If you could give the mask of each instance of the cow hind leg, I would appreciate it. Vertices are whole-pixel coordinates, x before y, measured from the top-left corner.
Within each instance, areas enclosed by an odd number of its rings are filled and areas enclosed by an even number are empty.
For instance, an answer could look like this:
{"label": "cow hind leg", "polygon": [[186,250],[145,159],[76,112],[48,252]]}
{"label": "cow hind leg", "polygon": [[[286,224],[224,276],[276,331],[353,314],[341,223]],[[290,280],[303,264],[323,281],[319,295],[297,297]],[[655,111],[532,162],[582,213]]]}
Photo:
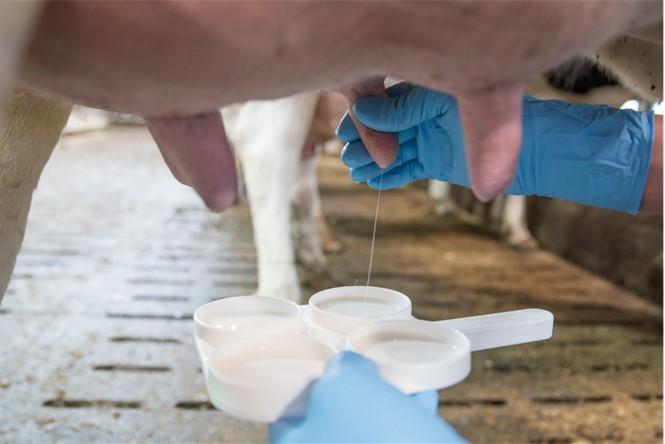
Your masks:
{"label": "cow hind leg", "polygon": [[318,214],[320,207],[316,170],[318,155],[314,155],[301,160],[299,166],[299,172],[292,199],[293,219],[292,232],[296,250],[296,258],[299,263],[307,268],[318,269],[325,267],[326,261],[322,246],[318,222]]}
{"label": "cow hind leg", "polygon": [[300,161],[300,170],[292,201],[293,214],[292,222],[296,259],[301,268],[302,281],[307,287],[320,288],[334,285],[333,279],[328,269],[325,248],[338,252],[342,250],[342,244],[335,236],[325,220],[321,205],[317,177],[317,166],[318,154]]}
{"label": "cow hind leg", "polygon": [[297,260],[303,265],[315,268],[319,268],[327,263],[324,255],[340,253],[343,249],[343,245],[327,222],[323,210],[319,190],[317,168],[320,154],[316,150],[314,155],[301,160],[298,178],[292,201],[294,233]]}
{"label": "cow hind leg", "polygon": [[450,194],[450,185],[446,182],[435,180],[430,180],[428,183],[428,193],[433,202],[434,212],[438,215],[443,215],[452,214],[455,210],[455,206]]}
{"label": "cow hind leg", "polygon": [[0,122],[0,301],[6,290],[23,238],[32,194],[37,185],[40,175],[54,148],[71,110],[71,105],[40,97],[24,89],[17,89],[10,96],[4,116]]}
{"label": "cow hind leg", "polygon": [[536,248],[538,244],[536,240],[530,232],[527,225],[526,212],[526,196],[517,196],[509,195],[505,197],[505,204],[502,212],[503,218],[502,225],[505,238],[509,245],[519,249],[527,250]]}

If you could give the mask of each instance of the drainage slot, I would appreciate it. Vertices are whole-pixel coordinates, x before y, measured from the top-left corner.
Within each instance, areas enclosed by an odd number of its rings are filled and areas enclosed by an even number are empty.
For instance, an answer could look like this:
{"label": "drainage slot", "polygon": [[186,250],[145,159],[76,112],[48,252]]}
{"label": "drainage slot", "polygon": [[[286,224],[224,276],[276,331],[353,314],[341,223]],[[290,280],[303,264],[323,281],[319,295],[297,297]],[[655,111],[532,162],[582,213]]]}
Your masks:
{"label": "drainage slot", "polygon": [[619,372],[623,371],[640,370],[646,370],[650,367],[645,363],[629,363],[621,365],[617,364],[600,364],[591,366],[590,370],[594,372],[605,372],[612,371]]}
{"label": "drainage slot", "polygon": [[583,404],[602,403],[611,401],[611,396],[595,396],[579,397],[571,396],[569,397],[563,396],[559,397],[540,397],[532,398],[531,402],[542,404]]}
{"label": "drainage slot", "polygon": [[214,406],[208,401],[181,401],[176,403],[175,408],[179,409],[190,410],[215,410]]}
{"label": "drainage slot", "polygon": [[570,444],[574,442],[573,439],[566,437],[545,437],[541,438],[528,439],[528,444]]}
{"label": "drainage slot", "polygon": [[34,274],[30,273],[15,273],[12,275],[12,279],[15,280],[31,280],[35,278]]}
{"label": "drainage slot", "polygon": [[502,407],[507,405],[507,401],[503,399],[496,399],[488,398],[486,399],[452,399],[440,400],[438,405],[448,407],[471,407],[475,405],[495,407]]}
{"label": "drainage slot", "polygon": [[257,260],[256,254],[253,252],[234,252],[227,254],[217,254],[212,258],[218,263],[230,263],[247,264],[251,264],[255,265]]}
{"label": "drainage slot", "polygon": [[159,254],[156,259],[171,261],[187,261],[189,262],[199,260],[208,260],[207,256],[200,254]]}
{"label": "drainage slot", "polygon": [[184,286],[189,286],[193,285],[193,280],[180,280],[157,278],[136,278],[134,279],[128,279],[128,283],[135,285],[161,285]]}
{"label": "drainage slot", "polygon": [[638,401],[644,402],[655,401],[662,401],[663,399],[663,395],[661,394],[647,394],[641,393],[643,394],[634,394],[630,397]]}
{"label": "drainage slot", "polygon": [[119,336],[115,336],[110,338],[110,342],[136,342],[155,343],[159,343],[180,344],[180,340],[173,338],[146,337]]}
{"label": "drainage slot", "polygon": [[523,372],[530,373],[536,370],[532,367],[524,364],[517,364],[513,365],[504,363],[488,363],[485,367],[489,370],[500,373]]}
{"label": "drainage slot", "polygon": [[98,400],[88,400],[66,399],[57,398],[59,399],[51,399],[44,401],[42,405],[45,407],[66,408],[112,408],[133,409],[137,409],[141,408],[142,402],[138,401],[127,401],[105,400],[104,399]]}
{"label": "drainage slot", "polygon": [[507,403],[507,401],[502,399],[482,399],[476,401],[476,404],[488,406],[494,406],[498,407],[501,406],[505,406]]}
{"label": "drainage slot", "polygon": [[171,368],[167,366],[140,366],[136,365],[114,364],[106,364],[102,365],[97,365],[93,366],[93,370],[98,371],[118,371],[141,372],[166,372],[171,371]]}
{"label": "drainage slot", "polygon": [[192,320],[193,316],[192,314],[164,314],[134,313],[105,313],[108,318],[134,319],[141,320]]}
{"label": "drainage slot", "polygon": [[191,268],[187,266],[163,265],[158,264],[154,265],[137,265],[135,268],[140,271],[145,271],[149,272],[151,271],[174,272],[190,272]]}
{"label": "drainage slot", "polygon": [[257,272],[257,268],[255,264],[250,264],[244,265],[240,264],[239,266],[232,266],[232,265],[217,267],[209,267],[208,272],[212,274],[220,274],[227,275],[225,274],[247,273],[251,273],[253,274]]}
{"label": "drainage slot", "polygon": [[149,301],[172,302],[189,302],[190,298],[186,296],[174,295],[160,295],[142,294],[132,296],[132,300],[142,301],[140,300]]}
{"label": "drainage slot", "polygon": [[51,249],[29,248],[25,248],[25,247],[21,249],[21,255],[26,256],[44,255],[45,256],[77,256],[81,254],[80,250],[72,249]]}

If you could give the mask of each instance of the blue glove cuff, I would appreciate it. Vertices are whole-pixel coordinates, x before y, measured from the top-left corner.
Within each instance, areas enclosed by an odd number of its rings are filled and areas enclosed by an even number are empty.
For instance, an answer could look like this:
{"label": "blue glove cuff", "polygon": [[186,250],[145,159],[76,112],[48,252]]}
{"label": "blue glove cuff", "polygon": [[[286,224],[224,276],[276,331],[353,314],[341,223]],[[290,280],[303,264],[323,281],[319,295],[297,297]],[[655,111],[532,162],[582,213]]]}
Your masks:
{"label": "blue glove cuff", "polygon": [[627,212],[635,214],[639,211],[650,165],[655,126],[653,113],[638,112],[594,105],[578,105],[556,100],[540,100],[529,97],[524,100],[523,139],[516,178],[509,188],[508,193],[562,198],[584,204]]}

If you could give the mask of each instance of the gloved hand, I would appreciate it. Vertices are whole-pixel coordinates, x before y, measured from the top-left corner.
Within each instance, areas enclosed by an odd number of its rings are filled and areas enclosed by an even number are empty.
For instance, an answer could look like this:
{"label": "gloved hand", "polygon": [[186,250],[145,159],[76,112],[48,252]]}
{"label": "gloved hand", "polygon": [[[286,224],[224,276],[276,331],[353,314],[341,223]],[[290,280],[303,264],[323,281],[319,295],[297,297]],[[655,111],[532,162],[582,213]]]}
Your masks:
{"label": "gloved hand", "polygon": [[[523,130],[521,151],[515,178],[507,190],[508,194],[556,197],[584,204],[635,213],[639,210],[650,163],[654,129],[653,114],[595,105],[578,105],[556,100],[540,100],[526,96],[523,103]],[[338,137],[347,142],[342,152],[342,160],[351,170],[352,180],[366,183],[373,188],[391,189],[418,179],[437,179],[469,187],[461,124],[454,98],[448,95],[408,84],[400,84],[388,89],[389,98],[365,97],[359,99],[353,108],[358,121],[373,129],[386,132],[398,132],[400,146],[396,161],[383,172],[368,155],[349,117],[344,116],[337,130]]]}
{"label": "gloved hand", "polygon": [[373,362],[353,352],[342,352],[330,361],[323,376],[315,382],[310,394],[308,412],[304,418],[286,418],[270,425],[268,438],[272,444],[325,442],[330,443],[409,442],[465,443],[463,439],[436,414],[437,394],[432,392],[411,396],[404,394],[381,379],[376,366]]}

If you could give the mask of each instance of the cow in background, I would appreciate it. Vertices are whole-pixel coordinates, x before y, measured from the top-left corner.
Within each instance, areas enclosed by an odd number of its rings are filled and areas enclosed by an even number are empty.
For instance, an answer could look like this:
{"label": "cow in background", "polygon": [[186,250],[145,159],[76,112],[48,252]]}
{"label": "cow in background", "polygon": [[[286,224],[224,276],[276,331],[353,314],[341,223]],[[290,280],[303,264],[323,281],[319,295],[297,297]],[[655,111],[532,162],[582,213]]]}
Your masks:
{"label": "cow in background", "polygon": [[303,278],[327,276],[325,253],[336,253],[343,247],[325,221],[318,189],[317,162],[322,146],[334,139],[334,130],[347,105],[342,96],[329,93],[308,92],[276,100],[252,101],[223,108],[222,113],[228,137],[240,162],[247,196],[252,215],[254,238],[258,259],[258,288],[256,294],[288,298],[300,302],[301,294],[297,265],[302,266]]}

